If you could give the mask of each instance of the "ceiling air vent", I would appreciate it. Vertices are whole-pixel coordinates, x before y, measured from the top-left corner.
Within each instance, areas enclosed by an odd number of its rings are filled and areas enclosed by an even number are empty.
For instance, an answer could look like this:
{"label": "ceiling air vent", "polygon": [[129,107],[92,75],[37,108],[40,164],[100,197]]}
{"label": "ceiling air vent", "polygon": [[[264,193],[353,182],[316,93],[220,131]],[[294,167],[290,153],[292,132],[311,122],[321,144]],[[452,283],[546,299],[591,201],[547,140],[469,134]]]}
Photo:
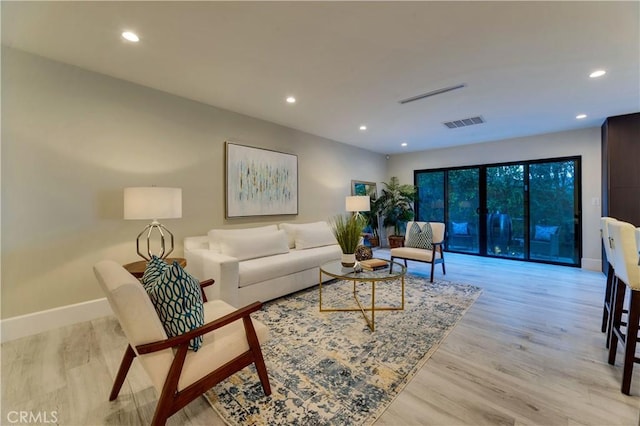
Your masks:
{"label": "ceiling air vent", "polygon": [[442,123],[450,129],[452,129],[474,125],[484,123],[485,121],[480,115],[475,117],[468,118],[446,122]]}

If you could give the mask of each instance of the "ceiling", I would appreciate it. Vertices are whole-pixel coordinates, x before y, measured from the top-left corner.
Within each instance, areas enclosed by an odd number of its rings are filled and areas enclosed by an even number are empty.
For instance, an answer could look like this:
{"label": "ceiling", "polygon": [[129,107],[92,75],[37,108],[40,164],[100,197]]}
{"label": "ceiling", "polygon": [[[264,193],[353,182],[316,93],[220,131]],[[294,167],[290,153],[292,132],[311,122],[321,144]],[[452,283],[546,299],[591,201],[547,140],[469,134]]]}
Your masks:
{"label": "ceiling", "polygon": [[[640,111],[640,2],[198,2],[2,2],[2,43],[28,52],[359,147],[387,155],[601,125],[605,117]],[[461,89],[406,104],[397,101],[457,84],[467,85]],[[482,115],[486,123],[449,130],[442,122]],[[140,43],[125,42],[120,35],[123,30],[135,31],[140,37]],[[597,68],[607,70],[606,76],[592,80],[588,75]],[[284,102],[290,94],[297,98],[295,105]],[[581,121],[574,117],[582,112],[588,116]]]}

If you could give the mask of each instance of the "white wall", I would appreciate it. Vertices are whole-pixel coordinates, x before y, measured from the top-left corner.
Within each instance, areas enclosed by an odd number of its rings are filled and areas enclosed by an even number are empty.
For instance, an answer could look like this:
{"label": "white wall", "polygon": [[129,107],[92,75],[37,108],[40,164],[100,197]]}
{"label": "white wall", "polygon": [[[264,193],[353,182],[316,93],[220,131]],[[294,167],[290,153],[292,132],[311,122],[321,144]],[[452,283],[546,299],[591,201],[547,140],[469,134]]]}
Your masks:
{"label": "white wall", "polygon": [[520,138],[427,151],[392,156],[389,161],[388,176],[398,176],[402,183],[413,183],[413,170],[485,164],[571,156],[582,156],[582,212],[583,251],[582,266],[586,269],[600,270],[601,248],[599,229],[599,221],[601,214],[601,206],[591,204],[594,198],[601,200],[601,140],[600,127],[546,134]]}
{"label": "white wall", "polygon": [[[163,221],[177,238],[176,256],[182,255],[182,239],[187,236],[204,234],[213,227],[232,227],[250,224],[324,220],[344,210],[344,197],[350,194],[350,180],[382,181],[386,168],[384,156],[281,126],[227,111],[8,48],[2,48],[2,218],[2,319],[86,301],[103,297],[93,276],[91,265],[106,257],[124,263],[138,260],[134,240],[146,222],[123,220],[123,188],[130,186],[173,186],[183,188],[183,218]],[[266,148],[298,155],[299,179],[299,215],[224,220],[224,141]]]}

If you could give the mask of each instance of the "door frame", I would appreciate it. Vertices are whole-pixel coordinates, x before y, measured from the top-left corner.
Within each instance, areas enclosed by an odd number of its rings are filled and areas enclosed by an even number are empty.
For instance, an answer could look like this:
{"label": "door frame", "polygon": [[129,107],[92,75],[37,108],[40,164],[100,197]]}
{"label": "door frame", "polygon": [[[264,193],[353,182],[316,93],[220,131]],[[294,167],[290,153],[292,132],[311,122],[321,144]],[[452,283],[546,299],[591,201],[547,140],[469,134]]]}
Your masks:
{"label": "door frame", "polygon": [[[418,176],[422,173],[443,172],[444,198],[444,222],[449,224],[449,209],[448,172],[457,170],[478,169],[478,253],[473,253],[447,249],[448,251],[479,256],[543,263],[579,267],[582,256],[582,179],[581,169],[582,156],[571,156],[482,164],[414,170],[414,186],[418,186]],[[576,262],[572,263],[542,259],[531,259],[530,252],[530,172],[529,167],[533,164],[555,163],[573,161],[575,165],[574,177],[574,251],[576,248]],[[488,254],[487,249],[487,168],[518,165],[523,165],[524,207],[523,219],[524,225],[524,258],[507,257]],[[414,207],[416,220],[420,219],[419,200],[415,200]]]}

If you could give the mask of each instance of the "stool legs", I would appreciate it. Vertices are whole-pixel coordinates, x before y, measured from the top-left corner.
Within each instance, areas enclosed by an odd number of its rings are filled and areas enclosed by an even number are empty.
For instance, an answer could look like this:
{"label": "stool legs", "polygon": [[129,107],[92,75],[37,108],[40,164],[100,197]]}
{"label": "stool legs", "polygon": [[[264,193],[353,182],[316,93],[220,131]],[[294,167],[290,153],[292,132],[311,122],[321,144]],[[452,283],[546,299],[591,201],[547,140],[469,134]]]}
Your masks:
{"label": "stool legs", "polygon": [[612,311],[612,321],[610,327],[609,339],[610,341],[608,363],[614,366],[617,349],[618,339],[625,339],[620,330],[622,319],[622,314],[626,288],[626,284],[620,280],[615,280],[616,284],[613,289],[614,293],[614,299],[613,297],[614,305]]}
{"label": "stool legs", "polygon": [[630,393],[631,382],[634,362],[636,362],[635,353],[637,341],[640,316],[640,291],[636,291],[632,290],[629,310],[627,330],[627,336],[625,344],[625,354],[623,372],[623,377],[621,389],[622,393],[629,395]]}
{"label": "stool legs", "polygon": [[610,348],[610,331],[612,320],[612,311],[616,278],[613,267],[608,263],[608,268],[605,292],[603,307],[603,315],[602,320],[601,331],[607,333],[606,342],[606,348]]}
{"label": "stool legs", "polygon": [[613,274],[611,265],[608,265],[608,270],[607,275],[605,292],[603,308],[603,313],[601,329],[603,333],[607,330],[609,312],[608,305],[610,303],[610,299],[612,287],[612,280]]}
{"label": "stool legs", "polygon": [[614,302],[612,320],[609,326],[610,330],[608,337],[610,337],[610,342],[608,363],[614,366],[617,350],[618,342],[621,341],[624,347],[624,358],[623,373],[621,389],[622,393],[629,395],[630,391],[633,368],[635,362],[640,362],[640,358],[635,357],[640,319],[640,291],[631,290],[627,321],[626,326],[626,334],[621,332],[623,308],[627,284],[618,279],[614,288]]}

